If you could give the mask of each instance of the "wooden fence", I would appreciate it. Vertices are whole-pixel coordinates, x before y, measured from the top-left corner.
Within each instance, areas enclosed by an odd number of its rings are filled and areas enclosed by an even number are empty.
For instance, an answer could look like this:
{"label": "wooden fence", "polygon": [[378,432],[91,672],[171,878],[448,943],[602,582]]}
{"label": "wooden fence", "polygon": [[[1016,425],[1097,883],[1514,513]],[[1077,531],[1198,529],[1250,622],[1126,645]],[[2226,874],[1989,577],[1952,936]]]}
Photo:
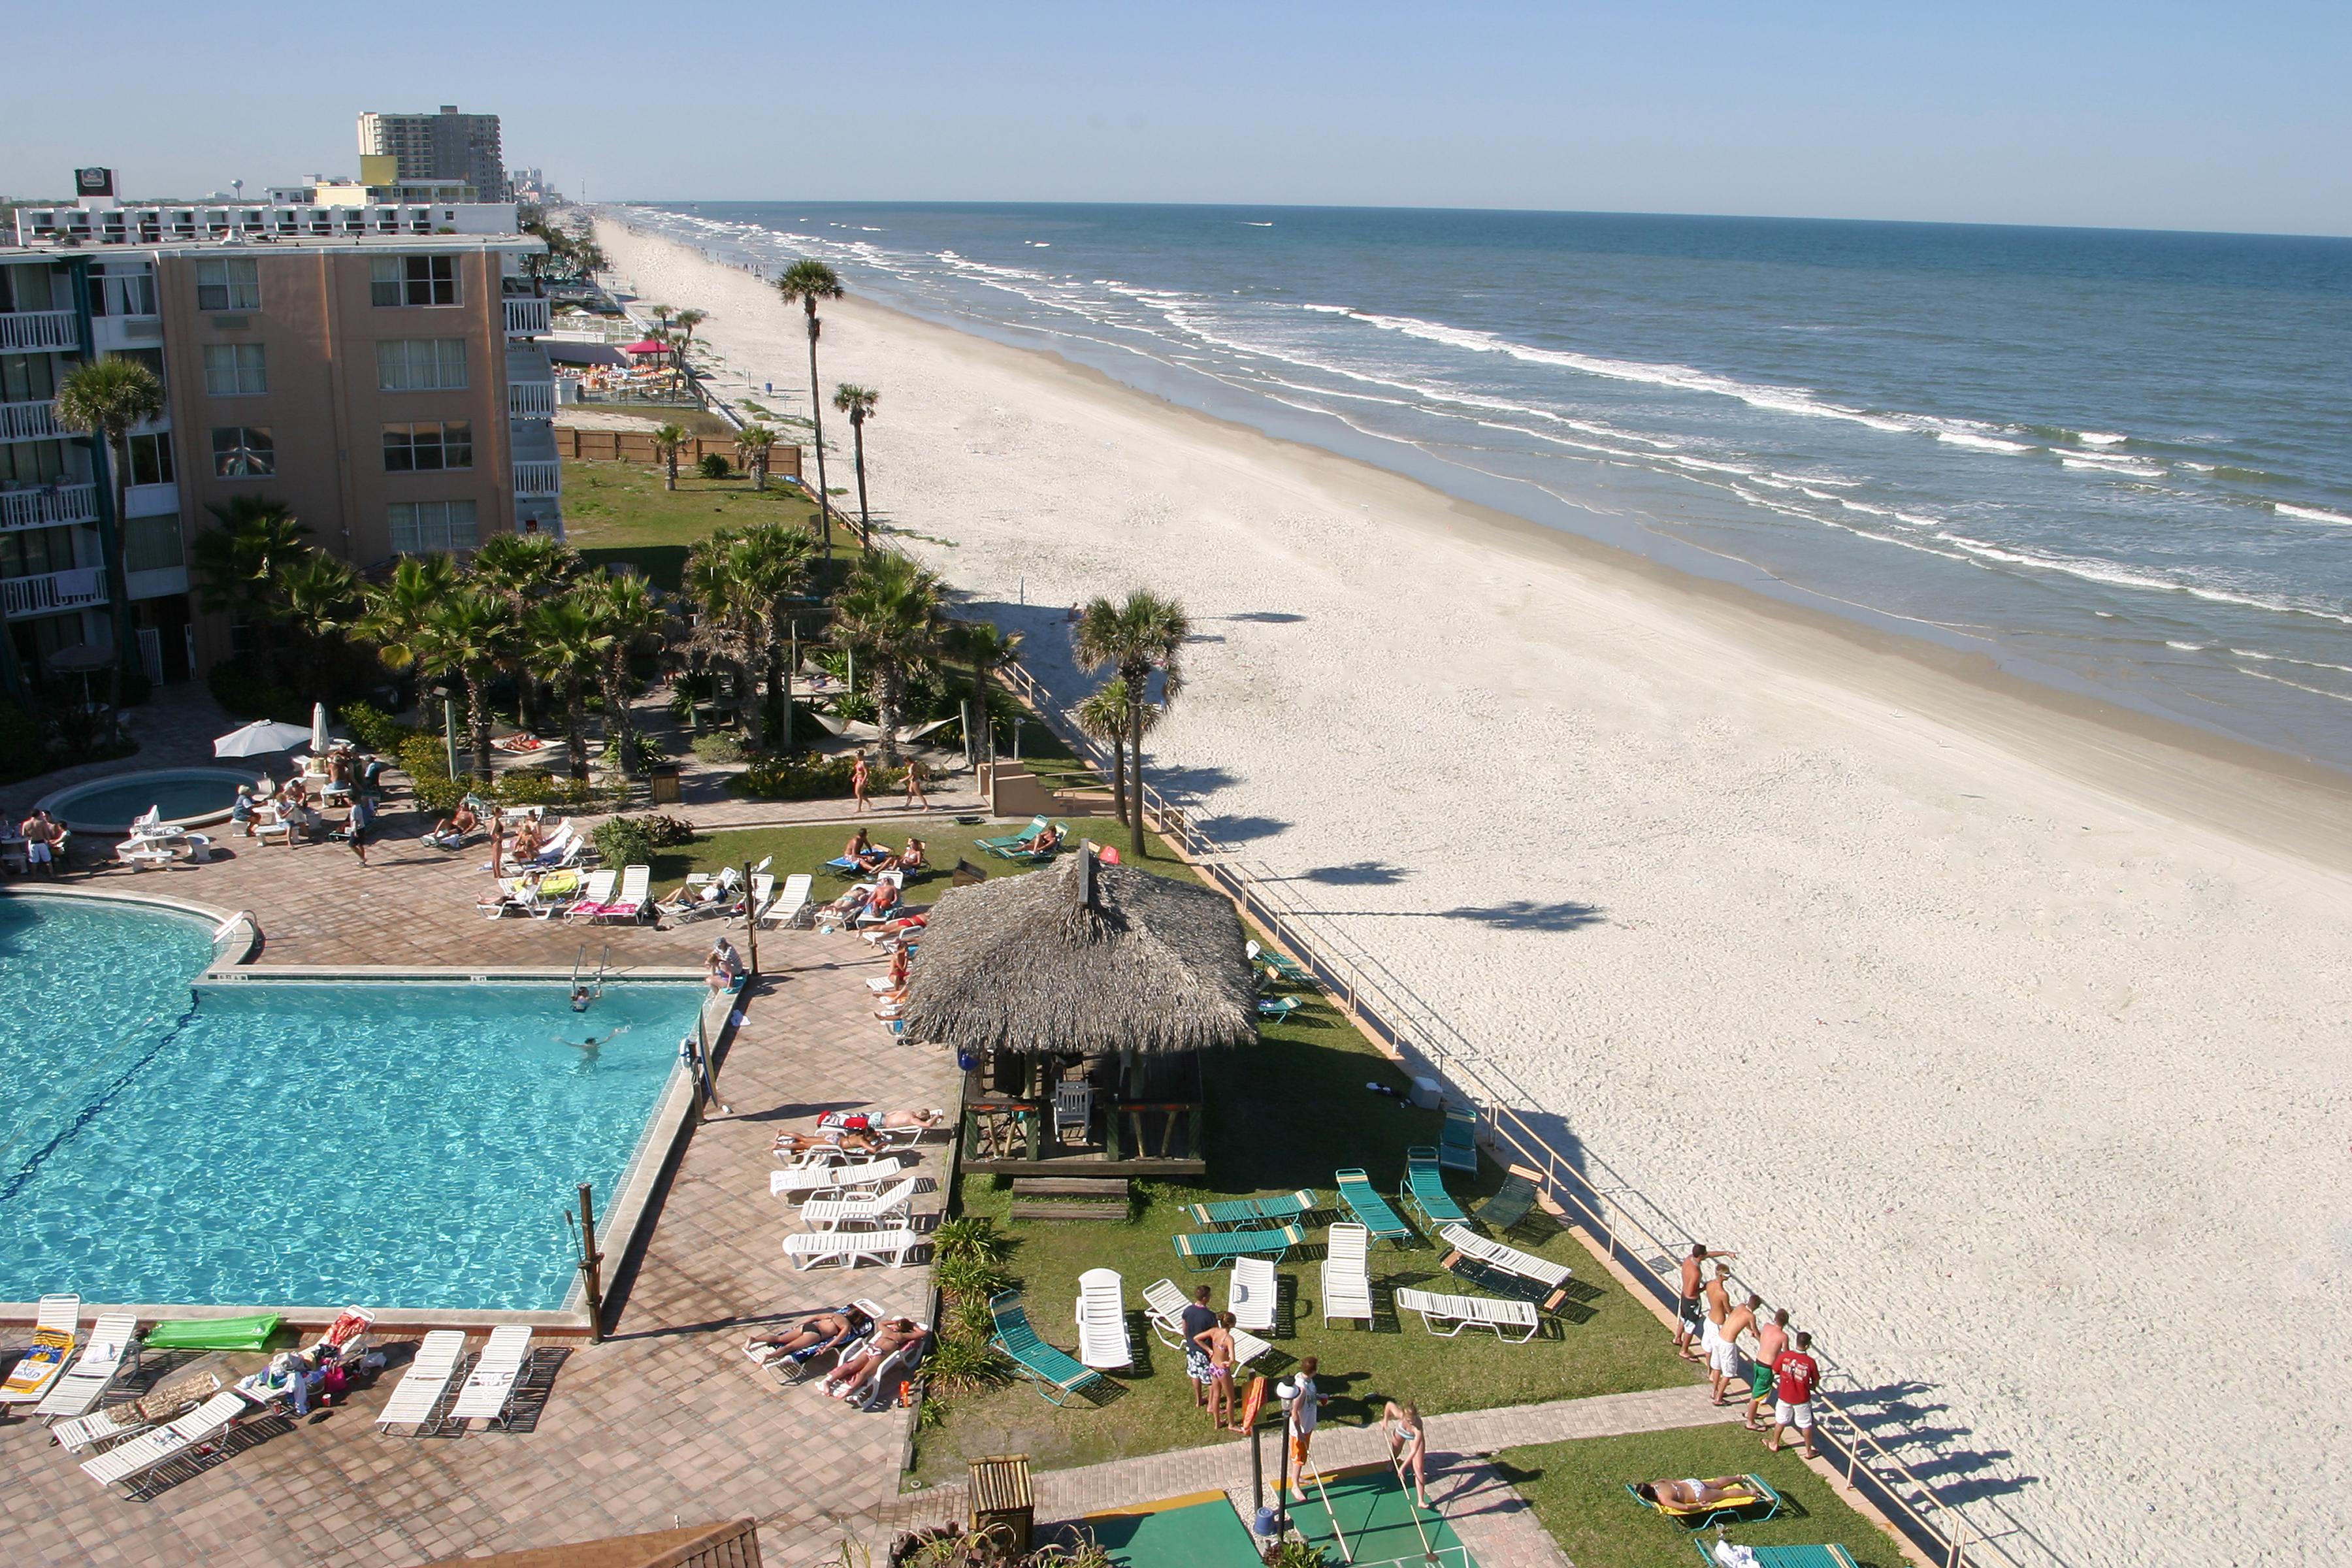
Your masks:
{"label": "wooden fence", "polygon": [[[654,465],[661,461],[649,432],[583,429],[560,426],[555,432],[561,455],[575,460],[617,461]],[[730,437],[698,437],[690,439],[679,451],[680,468],[691,468],[708,453],[717,453],[739,467],[745,458]],[[799,479],[801,474],[802,453],[798,444],[781,440],[769,449],[771,478]]]}

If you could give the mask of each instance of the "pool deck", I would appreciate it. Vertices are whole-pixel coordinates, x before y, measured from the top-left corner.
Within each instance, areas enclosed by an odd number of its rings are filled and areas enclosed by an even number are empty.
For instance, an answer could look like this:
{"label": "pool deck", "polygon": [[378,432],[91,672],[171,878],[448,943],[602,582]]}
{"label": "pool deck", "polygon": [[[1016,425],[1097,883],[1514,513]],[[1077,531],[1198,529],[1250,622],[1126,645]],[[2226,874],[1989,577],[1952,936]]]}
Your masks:
{"label": "pool deck", "polygon": [[[873,1018],[865,980],[883,968],[868,946],[847,936],[761,932],[762,977],[719,1069],[719,1095],[733,1110],[698,1126],[657,1193],[641,1260],[620,1277],[604,1343],[542,1336],[570,1350],[533,1431],[423,1439],[378,1436],[372,1420],[400,1378],[397,1363],[344,1406],[299,1426],[259,1423],[257,1441],[145,1501],[127,1501],[90,1482],[34,1422],[0,1424],[0,1482],[12,1500],[0,1531],[0,1562],[36,1563],[403,1566],[457,1553],[518,1550],[730,1517],[758,1517],[768,1561],[797,1563],[829,1555],[844,1535],[862,1535],[897,1490],[907,1413],[858,1414],[807,1387],[783,1391],[740,1353],[750,1329],[858,1295],[927,1319],[929,1267],[793,1272],[780,1256],[789,1212],[766,1191],[772,1136],[835,1107],[953,1104],[960,1077],[943,1054],[895,1044]],[[741,926],[575,928],[476,915],[482,854],[446,855],[415,842],[414,819],[395,811],[367,870],[341,845],[258,847],[238,838],[228,859],[165,870],[74,872],[63,888],[255,911],[265,932],[257,964],[569,969],[581,942],[612,943],[614,968],[696,965],[721,930],[742,946]],[[732,804],[688,810],[704,826],[831,816],[829,802],[794,809]],[[943,1205],[949,1144],[920,1145],[919,1227]],[[0,1330],[0,1349],[24,1343],[23,1329]]]}

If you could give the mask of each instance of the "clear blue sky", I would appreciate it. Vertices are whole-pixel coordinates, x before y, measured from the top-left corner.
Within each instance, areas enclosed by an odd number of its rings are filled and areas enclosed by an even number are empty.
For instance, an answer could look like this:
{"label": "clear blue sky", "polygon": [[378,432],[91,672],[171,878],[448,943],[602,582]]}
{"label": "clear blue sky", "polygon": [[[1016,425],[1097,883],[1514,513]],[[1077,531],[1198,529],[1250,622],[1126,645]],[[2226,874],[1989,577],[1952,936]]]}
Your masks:
{"label": "clear blue sky", "polygon": [[293,5],[256,0],[231,8],[121,0],[95,14],[68,6],[17,7],[0,106],[0,192],[60,195],[77,163],[117,165],[131,195],[197,193],[355,170],[354,114],[455,104],[501,113],[509,163],[545,166],[567,191],[598,197],[1322,203],[1782,215],[2352,234],[2352,4],[1923,5],[1248,4],[709,5],[694,4]]}

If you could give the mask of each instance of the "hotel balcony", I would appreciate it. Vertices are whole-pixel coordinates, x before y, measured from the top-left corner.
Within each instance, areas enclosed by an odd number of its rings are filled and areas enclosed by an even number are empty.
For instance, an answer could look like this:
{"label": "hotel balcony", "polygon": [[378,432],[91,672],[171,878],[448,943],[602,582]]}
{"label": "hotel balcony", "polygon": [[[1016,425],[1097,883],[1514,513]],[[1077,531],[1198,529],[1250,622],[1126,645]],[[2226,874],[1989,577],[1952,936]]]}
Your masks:
{"label": "hotel balcony", "polygon": [[510,297],[503,300],[507,334],[511,340],[544,336],[551,331],[552,323],[552,302],[545,298]]}
{"label": "hotel balcony", "polygon": [[557,405],[557,394],[547,353],[535,342],[510,342],[506,357],[509,415],[515,418],[545,419],[553,417]]}
{"label": "hotel balcony", "polygon": [[0,312],[0,353],[19,353],[79,350],[81,342],[74,311],[68,310]]}
{"label": "hotel balcony", "polygon": [[62,437],[67,433],[56,419],[54,402],[47,400],[0,403],[0,442],[14,442]]}
{"label": "hotel balcony", "polygon": [[518,460],[513,463],[515,496],[524,499],[553,497],[561,494],[561,460]]}
{"label": "hotel balcony", "polygon": [[71,484],[0,491],[0,530],[58,526],[93,522],[97,520],[96,489],[92,483]]}
{"label": "hotel balcony", "polygon": [[10,619],[52,615],[105,603],[106,595],[104,572],[96,568],[83,568],[33,576],[0,579],[0,612]]}

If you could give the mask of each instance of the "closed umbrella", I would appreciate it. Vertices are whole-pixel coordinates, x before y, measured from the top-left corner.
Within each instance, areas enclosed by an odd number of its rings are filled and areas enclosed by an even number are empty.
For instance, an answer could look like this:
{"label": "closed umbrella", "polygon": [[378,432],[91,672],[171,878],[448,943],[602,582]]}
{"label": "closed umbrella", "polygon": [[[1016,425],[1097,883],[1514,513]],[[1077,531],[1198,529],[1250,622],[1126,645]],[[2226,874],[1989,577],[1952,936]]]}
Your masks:
{"label": "closed umbrella", "polygon": [[327,712],[322,702],[315,703],[310,733],[310,745],[312,755],[323,756],[328,748],[329,741]]}
{"label": "closed umbrella", "polygon": [[268,721],[255,721],[215,741],[215,757],[245,757],[268,754],[288,751],[310,739],[310,732],[300,726]]}

